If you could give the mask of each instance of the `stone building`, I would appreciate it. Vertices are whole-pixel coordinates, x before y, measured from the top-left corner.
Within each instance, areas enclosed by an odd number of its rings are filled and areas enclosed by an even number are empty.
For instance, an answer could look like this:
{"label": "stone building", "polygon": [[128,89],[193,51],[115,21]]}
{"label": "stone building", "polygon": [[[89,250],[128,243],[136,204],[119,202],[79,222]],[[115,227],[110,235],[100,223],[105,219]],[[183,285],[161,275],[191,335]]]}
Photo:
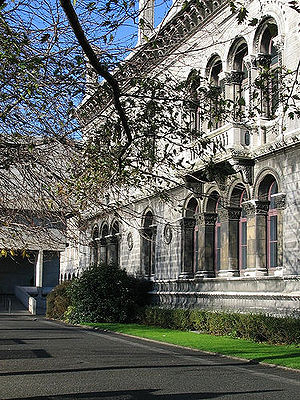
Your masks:
{"label": "stone building", "polygon": [[[219,121],[209,128],[204,127],[207,136],[212,142],[222,144],[214,158],[214,168],[210,171],[205,164],[196,159],[193,170],[186,175],[185,183],[170,190],[171,201],[165,202],[154,196],[139,198],[121,211],[122,221],[111,215],[94,215],[89,217],[88,241],[85,245],[69,246],[61,257],[61,281],[76,276],[93,262],[116,262],[133,274],[147,277],[154,282],[153,299],[157,304],[175,307],[196,307],[215,310],[221,309],[296,315],[299,311],[300,287],[299,245],[300,197],[300,135],[299,118],[291,119],[284,113],[278,80],[269,82],[267,93],[262,90],[258,100],[252,97],[253,83],[260,73],[263,66],[299,71],[300,47],[300,15],[283,0],[247,1],[248,21],[241,24],[229,8],[227,1],[218,0],[200,2],[192,1],[185,7],[174,4],[160,30],[159,36],[165,52],[161,65],[156,65],[157,71],[170,68],[178,73],[178,79],[187,78],[192,69],[201,70],[216,87],[221,87],[224,96],[233,100],[242,98],[246,115],[259,106],[261,111],[245,124],[240,119]],[[93,95],[83,105],[86,117],[94,112]],[[153,8],[146,7],[148,24],[153,23]],[[195,123],[200,123],[196,108],[191,115]],[[84,129],[89,130],[88,116]],[[255,18],[256,24],[247,24]],[[195,157],[191,151],[186,157]]]}

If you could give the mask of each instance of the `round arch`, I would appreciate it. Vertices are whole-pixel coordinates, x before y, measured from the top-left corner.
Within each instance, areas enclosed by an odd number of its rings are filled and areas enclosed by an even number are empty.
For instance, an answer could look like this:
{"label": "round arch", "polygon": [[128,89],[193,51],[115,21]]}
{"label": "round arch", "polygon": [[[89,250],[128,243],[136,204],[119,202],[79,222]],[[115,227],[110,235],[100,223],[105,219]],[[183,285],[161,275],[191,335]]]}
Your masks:
{"label": "round arch", "polygon": [[263,181],[265,180],[265,182],[272,181],[272,177],[276,180],[278,187],[278,192],[282,192],[281,183],[281,178],[276,170],[272,168],[268,167],[262,170],[258,173],[254,183],[253,196],[255,198],[259,198],[260,194],[260,189],[259,189],[262,182]]}
{"label": "round arch", "polygon": [[227,70],[241,70],[238,68],[236,68],[235,64],[235,60],[236,56],[239,51],[239,50],[243,45],[247,47],[247,52],[249,55],[249,46],[248,42],[244,36],[239,36],[234,39],[234,40],[229,49],[227,53],[226,62],[226,66]]}
{"label": "round arch", "polygon": [[195,216],[195,213],[198,208],[199,211],[199,204],[196,198],[192,195],[190,195],[190,196],[186,198],[182,212],[183,217],[192,218]]}
{"label": "round arch", "polygon": [[274,15],[269,14],[262,19],[257,28],[255,32],[253,44],[253,49],[255,53],[262,53],[266,54],[266,49],[263,48],[264,44],[262,42],[263,38],[266,33],[267,29],[269,29],[269,35],[271,35],[270,39],[275,37],[278,36],[282,36],[283,32],[283,25],[280,18],[276,15],[272,16]]}

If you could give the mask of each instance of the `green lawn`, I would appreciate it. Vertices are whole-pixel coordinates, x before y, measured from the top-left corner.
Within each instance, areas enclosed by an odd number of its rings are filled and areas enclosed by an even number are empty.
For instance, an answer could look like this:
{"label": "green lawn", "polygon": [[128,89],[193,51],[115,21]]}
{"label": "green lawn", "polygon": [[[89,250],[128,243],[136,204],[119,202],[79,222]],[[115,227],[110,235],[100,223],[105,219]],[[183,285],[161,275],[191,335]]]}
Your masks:
{"label": "green lawn", "polygon": [[213,352],[225,355],[239,357],[244,359],[253,360],[254,363],[259,362],[274,364],[292,368],[300,369],[300,347],[296,345],[273,345],[262,343],[256,343],[248,340],[231,338],[222,336],[215,336],[207,334],[200,334],[193,332],[188,332],[134,324],[100,323],[85,323],[84,325],[92,326],[104,330],[127,334],[135,336],[159,341],[205,351]]}

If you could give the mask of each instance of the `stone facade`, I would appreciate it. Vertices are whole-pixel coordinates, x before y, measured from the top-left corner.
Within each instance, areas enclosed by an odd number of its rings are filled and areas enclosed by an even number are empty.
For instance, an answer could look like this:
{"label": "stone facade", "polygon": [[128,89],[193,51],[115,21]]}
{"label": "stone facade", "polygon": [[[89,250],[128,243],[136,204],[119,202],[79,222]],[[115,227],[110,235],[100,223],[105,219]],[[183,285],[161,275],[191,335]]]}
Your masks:
{"label": "stone facade", "polygon": [[[118,221],[112,216],[90,218],[88,233],[89,241],[67,248],[61,257],[61,281],[76,276],[93,262],[117,262],[134,275],[146,277],[154,281],[153,299],[155,303],[172,307],[197,307],[209,309],[262,312],[285,315],[299,315],[300,287],[299,247],[300,195],[300,134],[299,120],[286,118],[279,102],[273,110],[275,100],[265,99],[263,91],[257,101],[251,97],[252,84],[262,66],[274,64],[296,70],[299,59],[300,39],[298,34],[299,14],[282,1],[272,0],[262,3],[255,0],[248,2],[249,19],[258,18],[257,27],[239,23],[224,1],[206,2],[207,10],[199,10],[192,1],[184,11],[172,12],[162,27],[163,41],[169,39],[172,26],[182,38],[164,47],[165,55],[158,70],[169,69],[181,79],[186,78],[192,68],[204,71],[211,70],[223,84],[225,96],[231,98],[244,90],[246,114],[260,105],[261,113],[249,118],[245,124],[238,120],[221,123],[212,129],[205,128],[211,141],[223,144],[214,160],[216,169],[207,172],[205,164],[195,159],[195,167],[184,184],[169,191],[170,201],[164,202],[155,197],[140,198],[120,212],[123,221]],[[89,113],[96,112],[92,98],[84,103],[86,108],[85,121],[87,133],[89,128]],[[247,69],[245,89],[241,86],[246,72],[238,71],[239,65]],[[275,34],[267,31],[270,24],[277,29]],[[185,157],[193,157],[190,152]]]}

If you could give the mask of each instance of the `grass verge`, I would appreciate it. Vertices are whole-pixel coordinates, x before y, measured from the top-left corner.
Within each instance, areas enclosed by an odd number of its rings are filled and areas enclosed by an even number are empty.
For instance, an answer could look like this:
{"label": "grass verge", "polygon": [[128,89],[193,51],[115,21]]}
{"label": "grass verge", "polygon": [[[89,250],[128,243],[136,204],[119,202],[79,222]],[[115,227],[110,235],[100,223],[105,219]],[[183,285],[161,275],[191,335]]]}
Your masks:
{"label": "grass verge", "polygon": [[262,343],[256,343],[249,340],[239,339],[223,336],[215,336],[207,334],[200,334],[193,332],[166,329],[152,326],[147,326],[135,324],[101,323],[84,323],[84,325],[90,326],[109,331],[127,334],[139,337],[182,346],[195,349],[212,352],[228,356],[237,357],[253,361],[253,363],[268,363],[296,369],[300,369],[300,347],[296,345],[273,345]]}

